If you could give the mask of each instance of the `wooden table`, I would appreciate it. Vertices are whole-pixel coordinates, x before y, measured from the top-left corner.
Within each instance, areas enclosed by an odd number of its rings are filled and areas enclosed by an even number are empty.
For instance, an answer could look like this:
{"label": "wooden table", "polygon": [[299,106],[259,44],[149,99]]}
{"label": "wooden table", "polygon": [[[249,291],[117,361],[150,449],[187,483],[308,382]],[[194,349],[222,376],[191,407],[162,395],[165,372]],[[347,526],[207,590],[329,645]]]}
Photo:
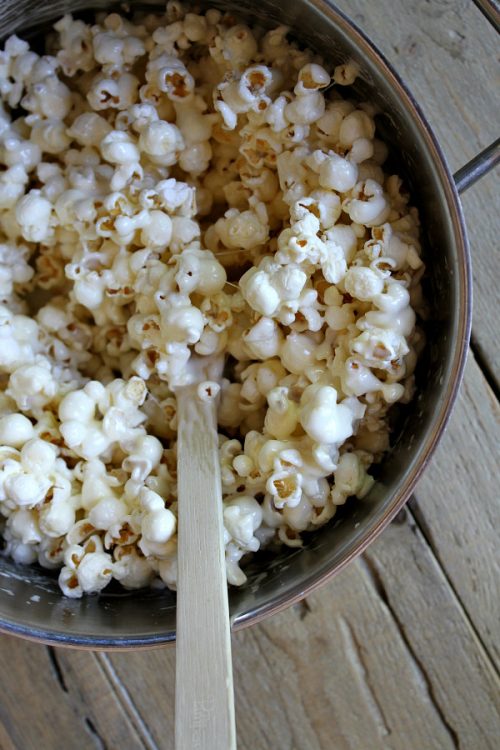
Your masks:
{"label": "wooden table", "polygon": [[[233,636],[239,750],[436,750],[500,748],[498,548],[499,506],[498,477],[498,381],[500,358],[498,323],[500,297],[498,176],[490,175],[466,194],[464,202],[474,261],[474,322],[471,349],[464,382],[449,428],[412,501],[367,553],[326,586],[300,604],[258,626]],[[4,636],[0,638],[0,749],[9,750],[166,750],[173,749],[174,649],[115,654],[62,651]],[[405,78],[436,132],[454,170],[498,136],[498,109],[493,100],[497,46],[494,32],[470,0],[376,0],[338,0],[338,4],[365,30]]]}

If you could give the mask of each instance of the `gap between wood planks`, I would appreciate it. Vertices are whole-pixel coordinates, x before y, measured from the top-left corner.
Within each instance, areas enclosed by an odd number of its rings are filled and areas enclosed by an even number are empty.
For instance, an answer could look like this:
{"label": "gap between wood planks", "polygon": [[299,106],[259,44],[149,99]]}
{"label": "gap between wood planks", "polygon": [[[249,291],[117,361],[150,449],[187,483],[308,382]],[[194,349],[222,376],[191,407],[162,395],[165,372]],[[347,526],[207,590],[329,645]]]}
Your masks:
{"label": "gap between wood planks", "polygon": [[130,719],[147,750],[159,750],[158,746],[155,741],[149,730],[146,722],[141,715],[136,705],[125,686],[116,672],[107,654],[103,652],[96,652],[95,657],[98,664],[116,695],[119,702]]}
{"label": "gap between wood planks", "polygon": [[[441,573],[447,596],[456,609],[458,615],[466,625],[475,647],[483,658],[486,665],[490,667],[493,675],[498,676],[494,660],[479,631],[469,614],[462,597],[451,579],[436,547],[424,516],[414,502],[397,518],[404,523],[410,520],[410,530],[418,534],[419,541],[425,545],[430,558]],[[147,750],[157,750],[158,747],[142,716],[135,700],[127,689],[108,656],[99,652],[95,656],[106,679],[139,735]],[[399,619],[390,602],[390,596],[382,581],[382,589],[373,573],[373,563],[370,576],[368,575],[370,563],[365,556],[363,569],[374,589],[389,612],[421,678],[421,682],[449,734],[451,742],[455,743],[455,731],[446,720],[433,696],[433,685],[426,673],[425,666],[416,658]],[[294,609],[299,621],[307,618],[311,609],[310,603],[306,599]],[[64,673],[59,666],[59,680],[64,690]],[[478,377],[483,379],[483,373],[477,367]],[[379,715],[378,721],[384,724]],[[343,636],[348,640],[348,634]]]}
{"label": "gap between wood planks", "polygon": [[[116,672],[107,655],[102,652],[90,652],[89,656],[94,660],[97,668],[102,674],[103,679],[108,683],[119,704],[135,730],[139,739],[146,750],[160,750],[148,729],[147,725]],[[65,694],[70,695],[70,691],[68,687],[64,666],[61,662],[61,656],[64,660],[65,650],[55,648],[51,646],[46,646],[54,677]],[[114,750],[100,733],[94,721],[88,716],[81,716],[86,728],[94,741],[98,750]],[[3,746],[0,741],[0,748],[3,750]]]}
{"label": "gap between wood planks", "polygon": [[472,332],[470,343],[470,349],[480,369],[483,376],[498,402],[500,403],[500,387],[497,378],[499,376],[494,373],[485,357],[481,347],[474,335],[474,329]]}
{"label": "gap between wood planks", "polygon": [[[480,658],[482,669],[497,677],[493,660],[478,629],[468,613],[475,611],[464,603],[463,594],[457,586],[456,576],[454,582],[441,558],[439,545],[435,545],[432,535],[433,526],[429,530],[425,514],[410,506],[395,520],[408,526],[423,547],[422,563],[426,559],[434,565],[443,583],[443,601],[447,600],[456,612],[457,622],[462,622],[467,632],[471,634],[471,646]],[[373,576],[367,576],[366,566],[361,565],[366,582],[383,604],[405,649],[419,679],[420,688],[428,698],[448,735],[450,746],[455,746],[455,735],[462,741],[462,735],[453,725],[454,721],[449,721],[446,703],[443,707],[442,695],[433,691],[443,689],[435,684],[436,674],[429,674],[426,680],[428,663],[422,660],[418,642],[414,642],[414,634],[405,632],[406,626],[400,621],[398,611],[394,612],[394,593],[392,585],[388,588],[382,579],[382,589]],[[149,730],[149,718],[136,694],[123,686],[127,683],[112,662],[112,657],[97,653],[94,657],[99,664],[103,678],[108,683],[135,731],[140,737],[142,745],[149,750],[157,750],[161,746],[158,731]],[[459,412],[469,409],[474,401],[485,397],[490,392],[479,367],[474,364],[468,375],[469,388],[465,387],[463,392],[465,400],[456,405]],[[383,731],[384,722],[376,711],[370,696],[369,686],[360,674],[360,690],[376,724]],[[295,613],[298,622],[314,615],[316,607],[312,598],[312,610],[310,602],[306,601],[297,606]],[[62,665],[58,665],[57,655],[55,666],[61,688],[70,692],[66,686],[72,683],[71,673],[65,677],[64,654]],[[279,680],[274,670],[268,676],[270,683]],[[349,636],[344,624],[343,637],[348,647]],[[262,629],[256,629],[255,638],[257,644],[262,634]],[[91,719],[94,728],[99,732],[99,726]],[[413,555],[415,565],[419,567],[417,558]],[[376,696],[377,681],[372,692]],[[348,622],[348,627],[352,631],[354,626]],[[292,735],[295,743],[300,739]],[[88,732],[92,733],[91,727],[87,725]],[[385,564],[380,571],[385,570]],[[368,558],[372,554],[368,551]],[[292,747],[301,747],[296,744]]]}
{"label": "gap between wood planks", "polygon": [[[494,666],[494,662],[464,604],[463,599],[450,578],[439,552],[434,543],[431,530],[426,522],[425,517],[418,506],[411,506],[407,513],[415,522],[428,549],[429,553],[442,573],[450,595],[481,648],[487,655],[487,661]],[[100,667],[105,678],[124,710],[130,718],[144,745],[149,750],[158,750],[158,746],[152,737],[134,701],[114,667],[109,657],[104,654],[96,654],[95,658]],[[495,382],[495,377],[484,355],[485,349],[481,349],[479,342],[479,329],[475,325],[472,338],[471,348],[483,376],[493,390],[498,400],[498,388]],[[59,660],[59,651],[49,648],[49,657],[52,650],[53,656],[51,662],[56,678],[64,692],[69,693],[65,678],[65,671]],[[309,601],[305,600],[297,606],[296,613],[302,619],[309,617],[310,608]],[[15,750],[13,745],[9,744],[9,738],[2,735],[2,729],[0,724],[0,747],[4,750]],[[101,747],[106,747],[91,720],[87,725],[90,733],[94,730],[97,735],[96,748],[101,740]],[[419,4],[415,4],[415,10],[406,6],[403,18],[407,12],[414,14],[421,12]],[[442,12],[455,13],[455,10],[446,11],[446,4],[433,3],[435,7],[442,8]],[[378,7],[372,11],[371,7],[367,6],[369,12],[378,15],[382,20],[383,14]],[[442,17],[439,21],[439,26],[443,31],[448,29]],[[469,92],[477,89],[464,86],[460,90],[462,95],[464,89]],[[464,139],[466,148],[473,142],[470,138]],[[397,18],[391,28],[391,34],[394,34],[394,26],[398,23]],[[408,23],[408,30],[413,29],[416,24]],[[356,2],[357,7],[363,7],[362,2]],[[470,23],[465,25],[470,35]],[[353,628],[347,622],[347,627],[351,632]],[[456,128],[451,128],[450,132],[455,134]],[[391,607],[387,606],[395,620]],[[464,11],[470,15],[475,11]],[[344,626],[347,640],[349,635]],[[443,65],[443,79],[446,76]],[[381,592],[375,587],[382,599]],[[458,149],[452,149],[458,154]],[[411,61],[411,54],[407,57]],[[413,64],[417,63],[414,57]]]}
{"label": "gap between wood planks", "polygon": [[[452,598],[463,618],[472,632],[478,648],[491,667],[494,674],[500,681],[500,671],[477,629],[440,560],[438,555],[426,533],[427,525],[418,508],[418,501],[413,494],[406,505],[392,523],[405,523],[410,518],[409,528],[414,533],[420,533],[420,541],[424,543],[445,580]],[[382,580],[376,565],[371,558],[368,550],[360,557],[366,573],[378,595],[387,606],[394,620],[409,651],[413,656],[413,651],[410,646],[399,618],[393,609],[387,589]],[[417,658],[417,662],[422,673],[426,676],[426,670]],[[402,516],[406,516],[403,520],[399,520]]]}
{"label": "gap between wood planks", "polygon": [[345,647],[360,676],[360,689],[364,696],[365,701],[378,728],[381,736],[389,736],[392,730],[386,717],[382,706],[376,695],[376,691],[373,687],[369,668],[366,663],[363,653],[363,649],[349,621],[342,616],[338,619]]}
{"label": "gap between wood planks", "polygon": [[495,674],[500,680],[500,670],[493,655],[491,653],[480,634],[466,607],[449,576],[437,550],[432,541],[432,537],[428,525],[419,508],[417,499],[413,494],[407,505],[407,511],[420,531],[422,538],[442,573],[447,585],[450,590],[463,617],[467,622],[473,634]]}
{"label": "gap between wood planks", "polygon": [[[69,691],[64,674],[64,671],[59,661],[56,648],[52,646],[47,646],[49,661],[55,678],[64,693],[69,695]],[[108,746],[106,742],[99,733],[93,721],[87,716],[81,716],[82,720],[87,731],[91,736],[98,750],[108,750]],[[0,748],[4,747],[0,743]]]}
{"label": "gap between wood planks", "polygon": [[[426,514],[418,510],[406,508],[395,520],[404,525],[416,536],[419,546],[408,561],[420,570],[419,559],[424,565],[432,564],[442,584],[442,602],[447,601],[454,612],[455,622],[462,623],[466,633],[470,635],[470,647],[478,656],[486,679],[488,674],[494,678],[496,674],[490,653],[481,635],[481,622],[478,629],[468,613],[474,611],[463,596],[464,592],[457,583],[457,578],[449,575],[449,560],[445,566],[440,554],[441,549],[435,542],[432,535],[434,527],[430,515],[431,529],[427,528]],[[359,566],[366,584],[382,604],[401,643],[400,648],[406,652],[416,674],[422,695],[427,697],[448,736],[450,747],[455,747],[453,731],[462,740],[461,732],[454,725],[457,716],[448,717],[448,705],[443,702],[443,686],[436,685],[436,674],[428,671],[429,664],[422,657],[421,646],[413,633],[408,631],[408,623],[401,621],[395,598],[398,594],[390,578],[386,582],[384,574],[386,567],[383,553],[381,559],[375,548],[367,553],[368,562],[374,561],[380,571],[379,583],[362,562]],[[146,703],[141,702],[136,683],[128,687],[127,672],[123,673],[122,666],[113,664],[113,657],[102,654],[96,654],[91,657],[100,668],[101,678],[109,684],[115,697],[128,719],[136,734],[140,736],[141,745],[149,750],[155,750],[162,746],[160,730],[151,726]],[[490,393],[479,367],[471,360],[468,370],[468,378],[463,393],[464,398],[457,405],[457,418],[456,428],[460,432],[464,414],[476,403]],[[344,624],[341,633],[346,649],[351,646],[353,665],[359,676],[359,689],[376,726],[383,732],[383,726],[391,726],[390,719],[382,720],[380,712],[376,712],[376,704],[369,697],[373,694],[377,698],[379,683],[368,676],[373,684],[370,693],[370,683],[363,678],[363,672],[355,658],[356,650]],[[69,704],[73,693],[74,676],[71,670],[66,673],[67,664],[64,652],[53,652],[52,665],[62,690],[69,692]],[[297,623],[313,616],[318,605],[313,596],[310,601],[306,601],[297,606],[294,611]],[[275,665],[266,678],[271,685],[280,682],[281,671]],[[91,712],[91,722],[98,736],[105,737],[97,715],[97,723]],[[259,639],[266,635],[262,628],[256,629],[253,639],[259,647]],[[344,617],[348,629],[355,632],[356,622],[350,622],[348,617]],[[296,728],[292,721],[293,716],[288,716],[288,723],[295,733]],[[301,739],[292,734],[295,748]],[[141,669],[145,665],[138,659],[135,664]],[[489,429],[487,424],[479,428],[479,432]],[[446,461],[441,467],[441,473],[447,469]],[[92,727],[87,724],[87,730],[92,735]],[[299,689],[296,699],[302,699]],[[281,710],[279,700],[276,711]],[[411,569],[406,568],[407,573],[411,575]],[[390,551],[386,549],[385,560]],[[365,667],[365,672],[370,666],[369,662]],[[382,705],[382,709],[387,710],[387,705]],[[314,622],[310,631],[314,633]],[[364,656],[358,648],[359,656]],[[421,591],[419,596],[426,596]],[[326,679],[326,672],[321,679]]]}
{"label": "gap between wood planks", "polygon": [[[146,750],[160,750],[150,733],[145,722],[123,683],[116,673],[106,654],[102,652],[91,652],[91,656],[95,659],[97,668],[101,670],[104,678],[109,685],[117,700],[132,724],[145,749]],[[54,676],[64,693],[69,694],[69,690],[66,681],[64,668],[61,664],[59,656],[59,649],[47,645],[49,659]],[[88,733],[94,738],[97,750],[113,750],[99,732],[94,722],[89,716],[82,717]],[[3,745],[0,741],[0,748],[3,750]],[[61,654],[65,653],[61,648]]]}
{"label": "gap between wood planks", "polygon": [[[397,614],[392,606],[391,597],[377,570],[377,566],[368,553],[362,561],[361,566],[367,579],[393,620],[420,681],[422,689],[428,697],[448,734],[453,747],[460,747],[460,737],[448,720],[435,694],[433,678],[428,675],[426,667],[414,649]],[[412,532],[417,535],[420,543],[424,542],[430,558],[441,572],[446,582],[446,592],[457,609],[457,615],[462,617],[472,635],[474,644],[486,662],[493,667],[492,672],[496,671],[461,602],[442,567],[435,555],[431,545],[427,541],[411,511],[405,510],[399,517],[399,523],[407,524]],[[144,741],[144,734],[147,734],[146,746],[156,750],[157,746],[146,726],[134,701],[110,661],[107,655],[100,653],[96,656],[121,703]],[[346,649],[351,644],[353,655],[353,663],[358,665],[360,673],[366,675],[361,681],[367,703],[372,708],[371,713],[376,719],[381,731],[389,731],[389,725],[384,716],[384,709],[379,705],[375,690],[370,688],[370,679],[368,667],[364,664],[360,647],[356,648],[355,633],[346,618],[340,625],[346,642]],[[307,600],[295,608],[298,619],[303,621],[313,610]],[[255,637],[256,646],[261,648],[260,638],[263,634],[261,630]],[[263,652],[262,657],[266,659],[269,655]]]}

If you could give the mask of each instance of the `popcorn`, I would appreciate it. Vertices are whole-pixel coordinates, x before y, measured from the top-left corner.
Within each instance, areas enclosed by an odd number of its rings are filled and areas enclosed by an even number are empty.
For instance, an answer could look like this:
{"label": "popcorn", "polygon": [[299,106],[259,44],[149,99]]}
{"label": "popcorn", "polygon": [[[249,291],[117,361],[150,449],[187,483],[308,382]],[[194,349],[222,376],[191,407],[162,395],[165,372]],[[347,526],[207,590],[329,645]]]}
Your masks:
{"label": "popcorn", "polygon": [[299,375],[315,364],[316,343],[310,334],[291,332],[286,338],[280,353],[280,358],[282,363],[289,372]]}
{"label": "popcorn", "polygon": [[267,395],[268,408],[265,419],[264,426],[266,431],[273,437],[279,440],[283,440],[291,436],[296,430],[299,418],[299,413],[298,404],[289,399],[289,389],[281,385],[270,390]]}
{"label": "popcorn", "polygon": [[54,29],[59,32],[60,44],[61,48],[57,55],[63,71],[67,76],[73,76],[78,70],[87,71],[91,70],[95,65],[92,52],[91,33],[91,28],[79,20],[74,20],[71,15],[66,15],[54,25]]}
{"label": "popcorn", "polygon": [[381,329],[374,327],[364,331],[351,342],[351,350],[353,354],[358,355],[359,360],[363,365],[380,369],[388,369],[393,361],[400,359],[408,353],[409,348],[404,337],[397,333],[386,329]]}
{"label": "popcorn", "polygon": [[214,39],[208,51],[212,57],[220,66],[232,69],[237,71],[245,68],[256,55],[258,48],[257,42],[250,28],[242,24],[237,24],[228,28],[222,27],[220,32]]}
{"label": "popcorn", "polygon": [[131,479],[134,480],[144,481],[151,472],[158,467],[163,455],[163,448],[161,443],[158,439],[151,435],[141,435],[129,441],[122,441],[121,446],[122,450],[126,450],[128,456],[122,461],[122,468],[131,473]]}
{"label": "popcorn", "polygon": [[154,578],[154,572],[150,560],[141,555],[139,551],[131,544],[126,547],[118,546],[114,549],[113,578],[120,582],[123,587],[127,589],[137,589],[146,587],[151,584]]}
{"label": "popcorn", "polygon": [[10,209],[14,207],[19,199],[24,195],[24,191],[28,178],[27,172],[22,164],[14,164],[0,174],[0,209]]}
{"label": "popcorn", "polygon": [[255,325],[244,333],[243,338],[246,349],[252,358],[263,360],[274,357],[279,354],[282,347],[283,335],[275,320],[267,317],[261,317]]}
{"label": "popcorn", "polygon": [[108,31],[97,33],[93,38],[93,51],[95,60],[103,66],[107,65],[120,67],[131,66],[137,58],[141,57],[145,52],[145,46],[143,41],[135,36],[128,35],[128,30],[124,29],[119,33]]}
{"label": "popcorn", "polygon": [[16,539],[20,540],[21,544],[31,546],[41,541],[41,533],[37,521],[36,515],[27,509],[23,508],[13,512],[7,521],[8,535]]}
{"label": "popcorn", "polygon": [[109,108],[114,108],[120,110],[125,110],[137,101],[139,82],[135,76],[123,71],[115,81],[112,74],[108,76],[105,71],[94,78],[86,97],[89,104],[94,111],[106,110]]}
{"label": "popcorn", "polygon": [[113,526],[122,522],[127,514],[127,507],[124,502],[112,496],[103,498],[96,503],[91,509],[88,516],[89,523],[96,529],[108,530]]}
{"label": "popcorn", "polygon": [[235,128],[237,123],[237,115],[253,111],[259,112],[267,108],[270,101],[266,94],[266,89],[272,81],[271,71],[264,65],[255,65],[247,68],[238,80],[222,81],[216,88],[214,95],[214,109],[219,112],[227,129],[231,130]]}
{"label": "popcorn", "polygon": [[169,540],[174,534],[176,527],[176,519],[173,513],[168,508],[162,508],[157,510],[146,513],[142,522],[142,534],[143,540],[155,543],[163,544]]}
{"label": "popcorn", "polygon": [[374,481],[367,471],[389,448],[389,409],[394,402],[407,403],[415,389],[414,369],[424,343],[414,312],[424,307],[418,217],[400,178],[382,171],[389,149],[376,137],[374,105],[350,102],[325,90],[354,83],[360,69],[353,60],[336,66],[332,77],[318,56],[288,40],[285,26],[262,33],[212,10],[188,13],[178,0],[170,0],[163,15],[98,14],[90,25],[67,15],[57,22],[50,55],[40,56],[15,36],[6,41],[0,64],[0,159],[5,169],[0,175],[0,506],[6,554],[18,562],[58,569],[62,593],[73,598],[103,591],[113,578],[129,590],[151,585],[177,586],[177,553],[176,388],[185,384],[190,357],[225,356],[226,366],[221,382],[200,382],[195,396],[203,400],[217,399],[227,580],[234,585],[245,584],[244,558],[271,543],[301,547],[303,534],[328,522],[349,497],[365,497]]}
{"label": "popcorn", "polygon": [[353,196],[346,199],[343,203],[343,208],[349,215],[354,222],[368,226],[376,226],[383,223],[387,218],[390,211],[390,207],[384,195],[382,186],[373,180],[369,179],[355,185],[353,192]]}
{"label": "popcorn", "polygon": [[272,497],[275,508],[281,509],[286,505],[289,507],[296,507],[299,503],[302,497],[301,480],[301,475],[289,470],[274,472],[267,481],[266,486],[267,491]]}
{"label": "popcorn", "polygon": [[49,239],[51,231],[50,226],[50,222],[52,211],[52,205],[48,200],[40,195],[40,191],[36,190],[32,190],[17,202],[15,210],[15,217],[20,229],[21,236],[26,240],[32,242],[41,242]]}
{"label": "popcorn", "polygon": [[150,122],[140,131],[139,144],[139,148],[156,164],[163,166],[169,166],[175,163],[184,147],[184,143],[181,132],[174,124],[160,120]]}
{"label": "popcorn", "polygon": [[352,60],[348,60],[346,63],[336,66],[334,70],[333,80],[338,85],[346,86],[351,85],[354,83],[359,74],[360,70],[358,63]]}
{"label": "popcorn", "polygon": [[298,72],[298,81],[294,89],[294,93],[298,96],[304,96],[312,91],[316,91],[329,85],[330,81],[330,76],[322,66],[312,63],[308,63]]}
{"label": "popcorn", "polygon": [[[88,551],[89,545],[87,542],[87,550],[83,547],[83,554],[80,560],[75,564],[73,569],[68,566],[62,567],[59,579],[59,584],[66,596],[74,598],[80,597],[84,593],[95,593],[100,591],[107,586],[111,579],[113,570],[113,562],[111,556],[105,552],[97,551]],[[77,559],[78,552],[72,552],[72,558]]]}
{"label": "popcorn", "polygon": [[334,473],[335,483],[331,491],[332,499],[335,505],[343,504],[348,496],[355,495],[360,498],[365,496],[374,482],[373,478],[368,475],[359,457],[356,453],[344,453],[341,457]]}
{"label": "popcorn", "polygon": [[256,212],[249,210],[241,212],[236,209],[229,209],[224,216],[215,223],[215,230],[218,234],[223,244],[228,248],[249,249],[265,243],[268,236],[268,229],[267,225]]}
{"label": "popcorn", "polygon": [[118,442],[124,439],[143,434],[144,430],[140,425],[146,418],[137,408],[143,403],[146,396],[146,387],[141,379],[136,377],[127,382],[117,379],[101,391],[100,384],[92,381],[87,384],[82,392],[70,392],[60,402],[58,414],[61,423],[60,428],[61,434],[69,448],[86,460],[105,454]]}
{"label": "popcorn", "polygon": [[340,156],[333,151],[315,151],[308,160],[308,164],[318,175],[319,185],[323,188],[333,190],[339,193],[345,193],[353,189],[356,185],[358,174],[358,170],[356,164],[349,160]]}
{"label": "popcorn", "polygon": [[38,364],[20,366],[12,372],[6,392],[13,398],[20,409],[38,415],[49,402],[54,398],[58,391],[58,384],[49,360],[40,360]]}
{"label": "popcorn", "polygon": [[198,292],[204,296],[211,297],[222,290],[226,282],[227,276],[223,267],[209,251],[202,251],[193,247],[188,247],[177,258],[177,272],[175,276],[176,283],[181,293],[189,293]]}
{"label": "popcorn", "polygon": [[16,448],[20,447],[34,436],[34,430],[31,422],[24,414],[17,413],[0,417],[0,444],[10,446]]}
{"label": "popcorn", "polygon": [[[47,508],[42,507],[39,512],[39,521],[40,529],[47,538],[54,538],[59,539],[67,534],[74,526],[76,518],[75,506],[70,500],[61,498],[57,500],[53,498]],[[49,559],[54,563],[54,555]]]}
{"label": "popcorn", "polygon": [[[38,546],[38,563],[43,567],[49,569],[56,569],[60,568],[64,561],[63,548],[64,544],[61,537],[55,537],[44,536]],[[31,548],[32,554],[35,553],[34,548]]]}
{"label": "popcorn", "polygon": [[122,165],[133,163],[137,163],[139,160],[140,153],[138,148],[131,137],[122,131],[111,131],[104,137],[100,143],[100,148],[103,158],[113,164]]}
{"label": "popcorn", "polygon": [[298,93],[302,87],[297,86],[295,92],[297,96],[294,100],[285,106],[284,113],[285,118],[291,123],[301,125],[306,125],[314,122],[323,115],[325,108],[325,101],[323,95],[318,91],[308,91],[306,88],[304,93]]}
{"label": "popcorn", "polygon": [[372,118],[364,110],[355,110],[344,117],[340,125],[338,139],[341,146],[346,147],[351,147],[360,140],[365,140],[372,142],[374,138],[375,130],[375,124]]}
{"label": "popcorn", "polygon": [[344,285],[347,292],[353,297],[365,301],[371,301],[382,292],[384,285],[384,281],[381,275],[368,268],[360,266],[353,266],[348,270],[344,279]]}
{"label": "popcorn", "polygon": [[232,538],[233,543],[237,544],[246,551],[257,551],[260,545],[259,541],[254,535],[255,531],[261,526],[262,518],[262,512],[259,503],[251,496],[245,496],[240,495],[227,498],[224,504],[224,525],[227,532]]}

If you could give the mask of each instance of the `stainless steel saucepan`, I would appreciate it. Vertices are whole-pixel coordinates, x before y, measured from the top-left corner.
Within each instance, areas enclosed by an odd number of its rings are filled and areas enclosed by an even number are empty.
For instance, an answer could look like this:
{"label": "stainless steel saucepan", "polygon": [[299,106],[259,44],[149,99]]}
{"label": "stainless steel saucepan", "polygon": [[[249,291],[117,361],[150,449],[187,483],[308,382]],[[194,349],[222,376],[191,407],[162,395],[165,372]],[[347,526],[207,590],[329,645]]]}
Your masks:
{"label": "stainless steel saucepan", "polygon": [[[311,534],[304,549],[257,555],[250,567],[248,583],[241,589],[230,591],[230,607],[235,628],[251,625],[299,600],[344,567],[370,544],[406,502],[439,441],[453,404],[462,375],[470,330],[471,308],[471,278],[468,243],[457,189],[439,146],[418,105],[390,65],[357,28],[340,12],[324,0],[295,0],[291,2],[241,0],[210,4],[228,9],[247,19],[256,19],[266,26],[282,23],[294,29],[297,38],[335,64],[352,57],[361,65],[361,76],[354,88],[360,97],[378,102],[384,137],[390,141],[419,208],[424,231],[425,257],[428,271],[426,294],[432,308],[427,332],[428,342],[418,370],[418,396],[405,408],[392,439],[393,447],[381,466],[379,479],[366,499],[352,504],[341,518]],[[18,566],[0,557],[0,629],[8,633],[62,645],[93,648],[137,648],[164,644],[175,639],[175,596],[166,590],[93,596],[79,600],[65,600],[58,588],[56,579],[41,569]],[[112,7],[106,0],[2,0],[0,7],[0,40],[14,32],[22,34],[66,13],[90,7],[103,8]],[[459,174],[459,187],[465,187],[498,156],[498,145]]]}

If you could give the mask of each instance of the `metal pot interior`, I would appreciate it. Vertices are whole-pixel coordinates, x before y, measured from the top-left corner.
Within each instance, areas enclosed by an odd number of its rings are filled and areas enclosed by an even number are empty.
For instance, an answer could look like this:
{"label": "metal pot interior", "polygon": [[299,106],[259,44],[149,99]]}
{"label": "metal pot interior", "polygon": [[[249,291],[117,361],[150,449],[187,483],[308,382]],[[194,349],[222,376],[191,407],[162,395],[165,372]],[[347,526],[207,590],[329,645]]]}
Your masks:
{"label": "metal pot interior", "polygon": [[[353,88],[354,96],[378,102],[382,114],[379,118],[380,133],[392,144],[394,169],[404,176],[421,214],[427,269],[426,294],[432,310],[426,326],[427,345],[417,371],[418,392],[413,402],[400,411],[391,442],[392,450],[378,470],[378,480],[367,498],[347,504],[343,512],[328,525],[308,535],[303,548],[258,553],[248,567],[248,582],[243,588],[230,590],[230,609],[235,627],[248,625],[292,603],[342,567],[372,541],[409,496],[442,431],[458,385],[464,361],[470,321],[468,248],[458,200],[440,150],[410,95],[371,44],[335,8],[320,0],[307,0],[284,3],[273,0],[239,0],[235,2],[214,2],[209,5],[227,8],[242,17],[270,27],[281,22],[297,30],[298,41],[317,50],[332,64],[352,58],[360,62],[362,74]],[[70,645],[111,648],[149,646],[175,640],[175,595],[163,589],[130,593],[117,590],[77,601],[64,598],[58,589],[56,577],[39,568],[18,566],[0,557],[0,629],[20,635]],[[90,6],[85,0],[48,0],[42,4],[32,0],[2,0],[0,11],[0,39],[14,32],[21,34],[61,16]],[[92,8],[111,7],[105,0],[93,0]]]}

